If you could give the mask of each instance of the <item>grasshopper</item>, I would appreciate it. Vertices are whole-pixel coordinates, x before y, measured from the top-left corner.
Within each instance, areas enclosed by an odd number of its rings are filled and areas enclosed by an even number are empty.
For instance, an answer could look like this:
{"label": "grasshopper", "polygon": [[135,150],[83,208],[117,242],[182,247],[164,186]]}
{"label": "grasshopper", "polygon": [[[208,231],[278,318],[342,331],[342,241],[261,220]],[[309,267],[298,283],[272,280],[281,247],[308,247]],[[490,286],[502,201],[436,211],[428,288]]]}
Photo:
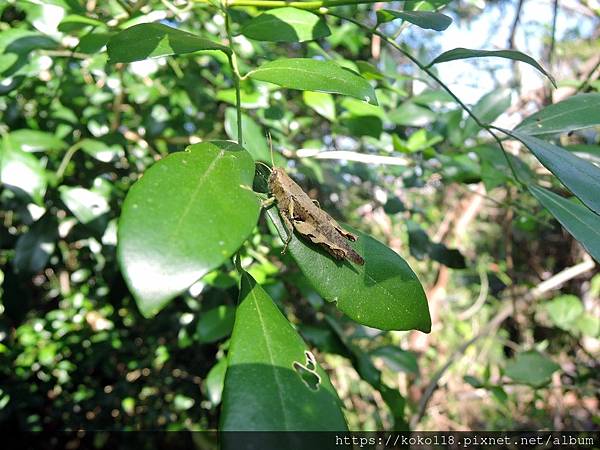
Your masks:
{"label": "grasshopper", "polygon": [[335,258],[339,260],[347,259],[359,265],[364,265],[364,260],[346,241],[357,241],[357,236],[345,230],[328,214],[319,207],[317,201],[313,200],[303,191],[301,187],[288,176],[284,169],[277,167],[273,164],[268,181],[269,189],[273,197],[266,202],[267,205],[276,202],[287,230],[288,236],[282,253],[284,253],[292,237],[294,229],[300,234],[314,243],[320,245]]}

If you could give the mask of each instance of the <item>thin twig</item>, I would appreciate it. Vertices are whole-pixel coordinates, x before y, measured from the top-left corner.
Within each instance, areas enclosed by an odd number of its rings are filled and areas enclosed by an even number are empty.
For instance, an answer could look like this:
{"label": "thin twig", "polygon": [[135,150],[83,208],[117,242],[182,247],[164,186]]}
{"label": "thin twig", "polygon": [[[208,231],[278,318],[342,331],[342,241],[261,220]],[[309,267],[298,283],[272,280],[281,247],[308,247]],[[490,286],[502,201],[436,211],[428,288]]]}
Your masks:
{"label": "thin twig", "polygon": [[524,0],[519,0],[516,8],[515,15],[511,28],[507,46],[511,49],[513,49],[516,47],[515,44],[516,32],[520,21],[520,17]]}
{"label": "thin twig", "polygon": [[579,93],[584,91],[589,85],[594,74],[600,67],[600,58],[599,56],[598,61],[595,65],[587,75],[582,84],[576,89],[575,93]]}
{"label": "thin twig", "polygon": [[574,278],[579,276],[588,271],[592,270],[596,264],[593,258],[587,257],[584,261],[574,266],[567,268],[541,283],[531,292],[534,297],[538,297],[544,293],[559,287],[564,283]]}
{"label": "thin twig", "polygon": [[478,312],[485,303],[487,299],[489,291],[489,279],[486,270],[483,266],[479,268],[480,284],[480,291],[477,300],[469,308],[462,312],[457,315],[458,320],[463,321],[468,320]]}
{"label": "thin twig", "polygon": [[[553,15],[551,31],[551,38],[547,56],[547,60],[548,70],[552,71],[553,56],[554,56],[556,40],[556,30],[558,10],[558,0],[554,0],[553,5]],[[553,91],[550,86],[547,91],[546,100],[546,104],[553,104]]]}
{"label": "thin twig", "polygon": [[225,8],[225,22],[228,44],[231,51],[228,56],[228,58],[232,74],[236,96],[237,129],[237,138],[238,144],[243,145],[243,132],[242,121],[241,98],[240,81],[241,77],[238,66],[236,54],[233,45],[233,36],[232,36],[230,19],[228,11]]}

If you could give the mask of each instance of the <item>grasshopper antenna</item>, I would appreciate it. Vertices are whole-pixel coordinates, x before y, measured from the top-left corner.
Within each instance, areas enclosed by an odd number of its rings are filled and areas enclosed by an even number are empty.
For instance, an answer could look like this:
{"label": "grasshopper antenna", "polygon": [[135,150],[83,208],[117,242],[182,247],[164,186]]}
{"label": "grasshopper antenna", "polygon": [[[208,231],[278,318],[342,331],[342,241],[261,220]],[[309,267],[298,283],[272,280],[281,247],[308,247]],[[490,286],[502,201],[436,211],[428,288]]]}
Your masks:
{"label": "grasshopper antenna", "polygon": [[266,163],[265,163],[261,161],[256,161],[257,164],[260,164],[267,168],[270,171],[268,172],[272,172],[271,166],[270,168]]}
{"label": "grasshopper antenna", "polygon": [[273,150],[272,139],[271,135],[269,131],[267,131],[267,139],[269,143],[272,166],[272,167],[276,166],[274,164]]}

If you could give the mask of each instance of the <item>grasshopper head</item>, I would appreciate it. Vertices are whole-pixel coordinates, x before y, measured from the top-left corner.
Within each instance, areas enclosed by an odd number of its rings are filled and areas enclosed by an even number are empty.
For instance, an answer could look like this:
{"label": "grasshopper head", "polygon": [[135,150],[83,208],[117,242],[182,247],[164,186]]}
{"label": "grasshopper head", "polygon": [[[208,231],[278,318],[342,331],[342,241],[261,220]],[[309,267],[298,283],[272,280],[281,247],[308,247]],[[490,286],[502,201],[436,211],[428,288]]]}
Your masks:
{"label": "grasshopper head", "polygon": [[285,175],[285,171],[281,168],[277,167],[273,167],[270,175],[268,181],[269,186],[272,191],[274,185],[280,185],[282,179]]}

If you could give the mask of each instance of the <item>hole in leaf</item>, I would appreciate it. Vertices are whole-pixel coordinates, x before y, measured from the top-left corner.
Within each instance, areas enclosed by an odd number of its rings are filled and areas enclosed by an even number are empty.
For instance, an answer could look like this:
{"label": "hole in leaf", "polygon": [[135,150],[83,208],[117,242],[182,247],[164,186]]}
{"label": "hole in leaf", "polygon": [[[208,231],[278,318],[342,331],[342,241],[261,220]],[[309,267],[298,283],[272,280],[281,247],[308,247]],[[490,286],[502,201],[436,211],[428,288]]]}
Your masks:
{"label": "hole in leaf", "polygon": [[309,370],[314,371],[315,371],[316,367],[316,360],[313,354],[309,351],[305,351],[306,361],[306,366]]}
{"label": "hole in leaf", "polygon": [[294,360],[293,367],[298,374],[304,383],[309,389],[313,391],[318,391],[321,380],[320,376],[316,372],[316,361],[314,356],[311,352],[305,351],[306,361],[305,365],[302,364]]}

